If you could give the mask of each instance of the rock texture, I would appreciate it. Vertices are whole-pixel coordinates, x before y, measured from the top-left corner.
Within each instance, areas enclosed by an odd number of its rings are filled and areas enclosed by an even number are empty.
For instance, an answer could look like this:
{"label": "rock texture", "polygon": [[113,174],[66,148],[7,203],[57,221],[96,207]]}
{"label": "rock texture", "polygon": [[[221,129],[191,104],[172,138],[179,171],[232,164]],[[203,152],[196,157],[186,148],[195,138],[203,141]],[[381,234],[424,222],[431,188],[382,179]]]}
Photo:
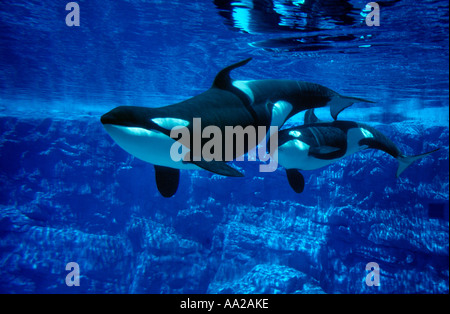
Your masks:
{"label": "rock texture", "polygon": [[[418,154],[441,146],[441,150],[413,165],[399,179],[395,179],[396,161],[386,154],[375,151],[365,151],[321,170],[305,172],[306,186],[304,193],[299,195],[290,190],[282,168],[270,173],[260,173],[256,162],[234,163],[246,173],[245,178],[226,178],[203,171],[182,171],[179,190],[172,199],[163,199],[156,190],[153,167],[130,156],[113,143],[96,118],[88,117],[70,120],[39,119],[22,119],[3,117],[0,122],[0,291],[6,293],[249,293],[449,293],[449,234],[448,211],[449,179],[448,151],[449,136],[447,128],[406,123],[376,126],[395,141],[406,154]],[[367,287],[365,265],[374,261],[380,265],[380,287]],[[76,261],[80,266],[80,287],[67,287],[65,265]]]}

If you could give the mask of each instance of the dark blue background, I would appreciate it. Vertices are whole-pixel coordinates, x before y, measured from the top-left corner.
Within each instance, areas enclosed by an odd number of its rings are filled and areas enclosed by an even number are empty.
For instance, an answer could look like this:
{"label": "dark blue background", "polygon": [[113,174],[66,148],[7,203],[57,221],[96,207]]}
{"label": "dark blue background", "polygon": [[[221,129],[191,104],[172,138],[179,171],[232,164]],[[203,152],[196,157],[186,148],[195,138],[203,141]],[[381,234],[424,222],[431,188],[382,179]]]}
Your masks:
{"label": "dark blue background", "polygon": [[[448,293],[449,268],[448,219],[449,170],[448,165],[448,1],[381,1],[381,27],[367,27],[361,14],[365,1],[206,1],[89,1],[78,1],[81,11],[81,27],[65,26],[66,2],[4,1],[0,2],[0,289],[4,293],[323,293]],[[273,173],[259,173],[257,162],[234,163],[245,172],[245,178],[227,178],[200,171],[182,171],[179,192],[171,199],[162,198],[155,187],[153,167],[133,158],[113,143],[98,121],[101,114],[119,105],[165,106],[207,90],[220,68],[252,55],[252,62],[232,73],[238,79],[286,78],[320,83],[343,94],[373,99],[377,104],[355,104],[339,117],[369,123],[387,135],[409,156],[441,147],[440,151],[412,165],[396,180],[397,161],[382,152],[370,151],[361,152],[323,169],[304,173],[307,185],[302,195],[291,191],[282,168]],[[381,287],[365,286],[365,264],[376,261],[381,267]],[[66,263],[80,263],[81,287],[66,287]],[[287,124],[302,123],[302,113]],[[328,111],[317,111],[320,118],[329,119]]]}

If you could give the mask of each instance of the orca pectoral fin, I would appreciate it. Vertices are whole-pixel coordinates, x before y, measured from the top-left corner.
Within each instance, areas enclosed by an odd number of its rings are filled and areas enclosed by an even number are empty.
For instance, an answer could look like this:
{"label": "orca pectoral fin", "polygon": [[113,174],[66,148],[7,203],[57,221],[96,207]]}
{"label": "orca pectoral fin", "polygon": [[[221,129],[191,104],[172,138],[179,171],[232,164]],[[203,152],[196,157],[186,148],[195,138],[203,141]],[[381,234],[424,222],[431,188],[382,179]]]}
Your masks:
{"label": "orca pectoral fin", "polygon": [[226,163],[221,161],[214,161],[216,160],[208,161],[202,160],[200,161],[190,161],[190,163],[194,164],[203,169],[217,174],[225,176],[238,177],[243,177],[244,175],[239,171],[232,167]]}
{"label": "orca pectoral fin", "polygon": [[362,102],[375,103],[375,102],[361,98],[345,96],[340,95],[338,96],[333,98],[331,102],[330,103],[330,111],[332,116],[334,120],[338,120],[337,119],[338,114],[346,108],[357,102]]}
{"label": "orca pectoral fin", "polygon": [[314,151],[315,153],[319,155],[322,154],[328,154],[342,149],[338,147],[328,146],[325,145],[325,146],[316,147],[312,147],[311,146],[310,151]]}
{"label": "orca pectoral fin", "polygon": [[305,183],[305,181],[303,175],[296,169],[286,169],[286,173],[287,175],[288,181],[292,189],[297,193],[302,193],[304,189]]}
{"label": "orca pectoral fin", "polygon": [[155,164],[155,176],[157,187],[162,196],[168,198],[173,196],[176,192],[178,188],[179,182],[180,173],[179,169],[169,168],[170,167],[156,166]]}
{"label": "orca pectoral fin", "polygon": [[310,147],[308,154],[308,155],[318,159],[327,160],[335,159],[343,156],[345,153],[346,148],[337,147],[331,146],[322,146],[318,147]]}

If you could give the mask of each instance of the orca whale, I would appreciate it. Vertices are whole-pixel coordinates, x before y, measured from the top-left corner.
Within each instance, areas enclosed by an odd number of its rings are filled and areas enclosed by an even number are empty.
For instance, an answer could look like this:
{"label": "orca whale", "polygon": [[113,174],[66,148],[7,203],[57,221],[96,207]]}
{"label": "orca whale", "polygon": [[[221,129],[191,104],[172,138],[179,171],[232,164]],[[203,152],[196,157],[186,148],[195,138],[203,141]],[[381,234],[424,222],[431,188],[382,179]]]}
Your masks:
{"label": "orca whale", "polygon": [[[186,158],[180,161],[173,161],[170,155],[170,148],[177,139],[171,138],[170,133],[173,128],[187,128],[193,137],[193,118],[201,118],[203,126],[215,126],[223,131],[226,126],[255,126],[274,126],[281,127],[286,120],[301,111],[311,108],[330,106],[331,115],[335,119],[342,110],[356,102],[372,102],[360,98],[343,96],[319,84],[290,80],[262,80],[246,81],[232,80],[230,76],[231,71],[248,63],[251,57],[222,69],[215,78],[212,87],[206,91],[196,96],[176,104],[155,108],[128,106],[120,106],[103,115],[100,120],[108,133],[119,146],[129,153],[142,160],[154,164],[157,187],[161,194],[166,197],[174,195],[178,187],[180,169],[202,169],[225,176],[243,176],[243,174],[223,161],[207,161],[196,158]],[[189,154],[193,152],[190,147],[186,147]],[[244,153],[253,148],[249,146]],[[206,142],[202,138],[202,145]]]}
{"label": "orca whale", "polygon": [[314,113],[314,109],[310,109],[305,114],[305,120],[303,125],[286,129],[279,131],[278,138],[278,164],[285,168],[289,184],[295,192],[300,193],[304,190],[305,181],[303,176],[299,170],[313,170],[321,168],[336,162],[345,157],[365,149],[375,149],[383,151],[395,158],[399,163],[396,175],[398,178],[403,171],[415,161],[425,157],[439,149],[439,148],[423,154],[412,156],[405,156],[391,140],[382,133],[374,128],[366,124],[349,121],[343,121],[323,122],[318,119]]}

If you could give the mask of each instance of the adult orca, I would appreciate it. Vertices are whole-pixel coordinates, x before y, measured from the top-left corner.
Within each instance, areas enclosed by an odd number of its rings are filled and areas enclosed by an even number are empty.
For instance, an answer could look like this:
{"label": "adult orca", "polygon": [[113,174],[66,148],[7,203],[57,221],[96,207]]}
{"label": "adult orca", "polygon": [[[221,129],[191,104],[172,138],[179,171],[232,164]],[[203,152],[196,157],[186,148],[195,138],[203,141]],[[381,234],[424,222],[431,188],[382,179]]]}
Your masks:
{"label": "adult orca", "polygon": [[[199,158],[183,158],[190,161],[174,161],[170,155],[170,149],[176,140],[170,137],[170,131],[174,128],[186,127],[193,137],[193,118],[200,118],[203,126],[217,126],[223,133],[225,126],[255,126],[274,126],[281,127],[286,120],[301,111],[311,108],[322,107],[329,105],[332,117],[336,119],[339,112],[356,102],[371,102],[360,98],[342,96],[326,87],[313,83],[290,80],[263,80],[245,81],[233,80],[229,77],[231,71],[248,63],[251,57],[222,69],[217,75],[211,88],[196,96],[181,102],[163,107],[153,108],[130,106],[120,106],[103,115],[100,119],[106,130],[116,143],[126,151],[144,161],[154,164],[157,187],[161,194],[166,197],[174,195],[178,187],[179,177],[179,169],[203,169],[225,176],[244,176],[240,172],[223,161],[193,161]],[[185,146],[192,156],[192,151],[188,142]],[[245,152],[253,147],[246,147]],[[207,141],[202,139],[202,145]]]}
{"label": "adult orca", "polygon": [[323,122],[319,120],[314,113],[314,108],[305,112],[305,120],[303,125],[286,129],[279,131],[278,138],[278,164],[285,168],[289,184],[295,192],[300,193],[304,190],[305,181],[303,176],[298,170],[313,170],[318,169],[333,163],[345,157],[365,149],[377,149],[386,152],[397,160],[399,165],[395,176],[399,177],[403,171],[415,161],[424,157],[438,150],[439,148],[423,154],[412,156],[405,156],[391,140],[382,133],[374,128],[366,124],[349,121],[343,121]]}

